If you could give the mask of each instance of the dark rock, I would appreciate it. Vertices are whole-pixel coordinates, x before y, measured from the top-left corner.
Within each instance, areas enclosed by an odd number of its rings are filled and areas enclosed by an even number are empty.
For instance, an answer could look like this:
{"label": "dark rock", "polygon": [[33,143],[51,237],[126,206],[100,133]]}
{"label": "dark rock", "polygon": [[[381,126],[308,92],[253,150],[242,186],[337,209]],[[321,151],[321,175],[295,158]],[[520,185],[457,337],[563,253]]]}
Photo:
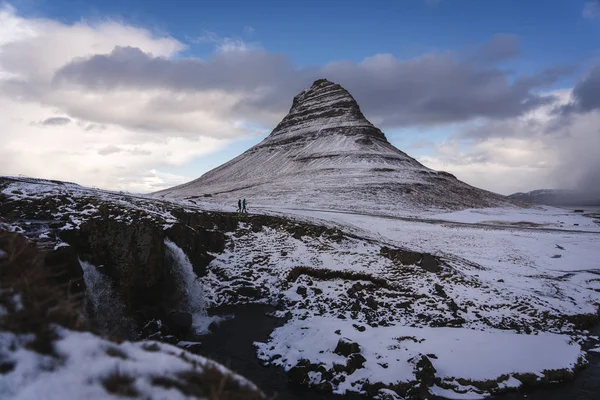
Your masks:
{"label": "dark rock", "polygon": [[435,294],[439,296],[444,298],[448,298],[448,296],[441,285],[437,283],[435,283],[434,286]]}
{"label": "dark rock", "polygon": [[366,329],[366,327],[361,325],[355,324],[353,324],[353,327],[360,332],[364,332]]}
{"label": "dark rock", "polygon": [[298,286],[296,292],[298,294],[302,296],[306,296],[307,292],[307,288],[303,286]]}
{"label": "dark rock", "polygon": [[309,378],[308,374],[310,371],[311,363],[307,360],[300,360],[297,364],[288,371],[288,380],[290,384],[305,386],[309,383]]}
{"label": "dark rock", "polygon": [[440,272],[441,270],[440,263],[437,258],[429,254],[425,253],[424,253],[418,265],[425,270],[429,272],[436,273]]}
{"label": "dark rock", "polygon": [[359,353],[361,350],[359,344],[354,342],[347,338],[341,338],[338,342],[336,347],[333,353],[348,357],[350,354]]}
{"label": "dark rock", "polygon": [[219,253],[223,251],[225,247],[225,235],[221,232],[197,226],[193,228],[189,226],[181,224],[175,224],[165,231],[167,237],[183,250],[190,260],[194,268],[194,272],[199,276],[204,276],[207,272],[206,267],[215,258],[209,252]]}
{"label": "dark rock", "polygon": [[313,390],[319,393],[322,393],[329,394],[333,392],[333,387],[331,383],[327,381],[325,381],[318,384],[312,386]]}
{"label": "dark rock", "polygon": [[401,309],[405,309],[411,306],[411,302],[407,301],[407,302],[398,303],[397,302],[396,307]]}
{"label": "dark rock", "polygon": [[160,333],[161,331],[162,324],[160,320],[152,320],[148,322],[147,322],[145,326],[142,328],[141,333],[141,338],[148,338],[153,335],[157,333]]}
{"label": "dark rock", "polygon": [[58,284],[62,284],[69,293],[81,293],[85,291],[85,283],[83,279],[83,271],[77,254],[75,250],[72,246],[64,246],[56,248],[52,245],[52,249],[47,252],[44,261],[46,266],[52,269],[54,279]]}
{"label": "dark rock", "polygon": [[436,370],[427,356],[422,355],[416,365],[415,375],[418,380],[422,384],[421,386],[425,387],[429,387],[433,386],[435,382],[435,378]]}
{"label": "dark rock", "polygon": [[380,251],[381,255],[388,258],[398,265],[416,265],[429,272],[437,273],[441,271],[441,263],[439,258],[427,253],[420,253],[407,250],[388,248],[390,247],[383,246]]}
{"label": "dark rock", "polygon": [[499,283],[504,283],[505,282],[504,279],[500,279],[496,281]]}
{"label": "dark rock", "polygon": [[61,238],[74,247],[80,258],[98,266],[103,265],[106,272],[117,284],[123,300],[129,309],[135,309],[160,302],[164,274],[164,256],[165,252],[162,228],[145,220],[138,220],[130,224],[113,220],[91,219],[81,224],[79,230],[61,231]]}
{"label": "dark rock", "polygon": [[378,304],[374,297],[373,296],[369,296],[366,300],[366,305],[371,308],[371,309],[376,310],[378,306]]}
{"label": "dark rock", "polygon": [[551,258],[556,259],[556,258],[560,258],[563,257],[559,254],[551,256]]}
{"label": "dark rock", "polygon": [[363,368],[364,362],[365,364],[366,360],[361,354],[357,353],[350,355],[347,362],[346,367],[348,374],[352,374],[354,372],[358,369]]}
{"label": "dark rock", "polygon": [[179,340],[176,336],[170,335],[168,335],[161,338],[161,341],[169,344],[176,345],[179,341]]}
{"label": "dark rock", "polygon": [[190,329],[193,321],[192,314],[188,312],[174,311],[169,314],[168,319],[168,324],[171,330],[176,333],[181,334],[187,333]]}
{"label": "dark rock", "polygon": [[236,289],[237,293],[240,295],[253,298],[260,298],[261,296],[260,290],[254,287],[250,286],[243,286]]}

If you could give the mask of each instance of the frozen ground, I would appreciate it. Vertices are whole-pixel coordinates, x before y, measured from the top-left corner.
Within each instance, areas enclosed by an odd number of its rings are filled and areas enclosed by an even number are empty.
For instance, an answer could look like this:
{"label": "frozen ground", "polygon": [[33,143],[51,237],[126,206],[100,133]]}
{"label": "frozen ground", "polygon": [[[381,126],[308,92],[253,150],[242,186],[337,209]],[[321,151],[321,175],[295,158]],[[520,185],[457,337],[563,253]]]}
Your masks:
{"label": "frozen ground", "polygon": [[[264,362],[283,366],[302,383],[342,393],[346,391],[370,392],[424,386],[432,393],[451,398],[479,398],[504,389],[568,378],[584,361],[581,347],[587,336],[581,325],[597,313],[600,300],[600,228],[593,218],[555,208],[465,210],[460,212],[420,214],[409,217],[361,214],[359,208],[350,212],[281,208],[261,209],[259,213],[284,216],[285,220],[240,215],[237,230],[229,232],[227,248],[208,267],[208,274],[200,279],[206,307],[257,302],[276,304],[281,310],[274,316],[290,318],[264,343],[257,343],[257,354]],[[137,196],[48,183],[15,182],[2,189],[4,195],[23,203],[52,196],[70,198],[52,215],[68,223],[72,229],[98,210],[96,199],[129,207],[133,217],[151,218],[166,228],[176,220],[168,209],[183,205],[191,212],[234,208],[198,202],[171,203]],[[340,340],[350,345],[339,348]]]}
{"label": "frozen ground", "polygon": [[[49,399],[118,399],[123,397],[146,399],[205,399],[212,398],[206,388],[198,387],[197,383],[211,374],[225,377],[254,391],[258,390],[253,384],[217,363],[184,351],[177,347],[157,342],[123,342],[119,344],[105,340],[93,334],[61,329],[55,344],[55,354],[43,355],[28,348],[28,343],[33,340],[31,335],[18,335],[0,331],[0,353],[2,357],[3,372],[0,376],[0,397],[4,399],[26,400]],[[215,387],[223,383],[220,379],[214,382]]]}

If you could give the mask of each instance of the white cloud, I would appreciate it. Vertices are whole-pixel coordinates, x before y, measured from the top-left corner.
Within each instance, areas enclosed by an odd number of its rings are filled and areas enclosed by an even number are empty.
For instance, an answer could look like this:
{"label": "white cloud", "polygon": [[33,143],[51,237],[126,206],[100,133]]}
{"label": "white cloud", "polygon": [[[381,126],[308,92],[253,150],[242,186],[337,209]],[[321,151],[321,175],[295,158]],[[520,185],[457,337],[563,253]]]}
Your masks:
{"label": "white cloud", "polygon": [[[459,138],[456,147],[450,142],[438,148],[438,153],[425,161],[429,166],[449,169],[469,182],[500,191],[508,191],[509,172],[518,172],[523,179],[530,174],[532,184],[557,165],[551,158],[552,151],[527,151],[525,133],[534,130],[545,131],[553,119],[544,105],[554,102],[553,96],[538,96],[538,90],[554,82],[563,72],[555,70],[530,77],[517,77],[492,64],[518,55],[518,39],[507,35],[496,37],[478,50],[481,56],[468,58],[452,52],[426,54],[409,60],[399,59],[390,54],[375,55],[360,62],[333,62],[323,67],[297,68],[286,55],[272,53],[238,38],[225,38],[209,32],[197,40],[215,45],[215,53],[207,60],[183,57],[184,44],[169,36],[159,36],[149,30],[109,20],[69,24],[41,18],[22,18],[11,7],[0,8],[0,111],[0,174],[23,174],[75,181],[95,186],[143,191],[156,190],[197,176],[179,177],[165,171],[217,150],[236,138],[261,135],[263,126],[274,126],[289,107],[293,96],[317,78],[327,77],[344,85],[355,95],[367,117],[388,127],[443,124],[492,117],[496,122],[485,120],[485,128],[496,132],[484,140],[480,130],[474,137]],[[531,139],[542,148],[552,148],[556,144],[541,136]],[[513,132],[512,138],[498,139],[497,131]],[[585,124],[579,124],[576,114],[570,129],[584,129]],[[477,173],[477,166],[489,169],[489,173]]]}
{"label": "white cloud", "polygon": [[236,99],[226,93],[217,91],[171,96],[168,90],[129,91],[123,90],[101,93],[69,87],[61,89],[53,87],[52,79],[57,69],[76,58],[112,51],[115,46],[132,45],[155,56],[174,57],[185,46],[173,38],[155,37],[147,30],[108,21],[93,23],[81,22],[70,25],[44,19],[26,19],[18,16],[12,8],[5,6],[0,9],[0,72],[0,110],[0,174],[26,175],[67,180],[98,187],[146,192],[161,189],[196,177],[182,177],[159,171],[167,167],[180,166],[189,161],[222,148],[228,141],[214,136],[227,137],[242,134],[233,121],[224,123],[216,114],[223,108],[234,104]]}
{"label": "white cloud", "polygon": [[600,146],[600,112],[570,115],[567,119],[556,111],[570,100],[570,90],[560,90],[552,93],[558,100],[554,103],[518,118],[507,119],[500,121],[484,121],[476,126],[466,124],[449,139],[437,147],[433,155],[422,157],[418,159],[431,168],[445,170],[455,174],[458,178],[476,186],[505,194],[542,188],[562,188],[589,191],[599,190],[600,174],[600,160],[597,155],[597,150]]}
{"label": "white cloud", "polygon": [[[178,177],[161,172],[161,168],[181,166],[195,158],[215,151],[227,145],[228,141],[201,137],[192,139],[177,137],[170,135],[149,135],[115,126],[104,127],[100,132],[96,129],[88,129],[90,125],[84,121],[66,125],[42,126],[30,123],[30,119],[52,112],[49,108],[33,104],[18,104],[0,97],[0,107],[11,118],[2,118],[2,131],[0,135],[3,144],[0,148],[0,173],[12,175],[22,174],[32,176],[66,180],[99,187],[146,192],[168,187],[174,182],[180,183],[196,177]],[[147,179],[148,170],[154,170],[151,180]]]}

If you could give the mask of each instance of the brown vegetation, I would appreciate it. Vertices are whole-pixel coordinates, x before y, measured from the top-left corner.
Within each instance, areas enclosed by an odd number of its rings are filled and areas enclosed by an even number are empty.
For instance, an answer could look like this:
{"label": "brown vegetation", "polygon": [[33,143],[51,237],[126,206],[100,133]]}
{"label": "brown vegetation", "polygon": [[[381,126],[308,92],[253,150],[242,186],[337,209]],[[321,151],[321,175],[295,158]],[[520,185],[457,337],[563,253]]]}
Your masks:
{"label": "brown vegetation", "polygon": [[295,282],[300,275],[307,275],[320,280],[342,279],[356,281],[361,280],[368,281],[380,287],[387,288],[391,288],[387,280],[382,278],[376,277],[363,273],[353,271],[341,270],[333,270],[303,266],[298,266],[291,269],[287,277],[287,281],[291,282]]}
{"label": "brown vegetation", "polygon": [[44,268],[45,253],[36,248],[35,244],[29,241],[19,234],[0,231],[0,249],[5,253],[0,262],[0,305],[7,310],[7,315],[0,319],[0,330],[10,331],[16,333],[33,333],[36,339],[30,344],[30,348],[42,354],[53,354],[52,342],[56,338],[52,326],[55,324],[75,330],[82,329],[84,325],[81,314],[82,294],[71,294],[68,287],[56,283],[54,274],[59,273],[56,269]]}

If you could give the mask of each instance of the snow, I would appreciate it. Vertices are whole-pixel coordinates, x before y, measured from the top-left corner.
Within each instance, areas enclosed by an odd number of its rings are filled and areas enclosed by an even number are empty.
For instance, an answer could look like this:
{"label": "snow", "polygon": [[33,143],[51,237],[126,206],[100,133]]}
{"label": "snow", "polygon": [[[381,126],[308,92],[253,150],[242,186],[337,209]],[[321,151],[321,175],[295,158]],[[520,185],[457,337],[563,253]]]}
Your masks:
{"label": "snow", "polygon": [[489,396],[484,395],[470,391],[463,393],[459,393],[453,390],[447,389],[442,388],[436,385],[434,385],[429,391],[434,395],[453,400],[474,400],[483,399]]}
{"label": "snow", "polygon": [[[216,368],[249,387],[255,388],[255,386],[239,376],[232,373],[219,364],[167,344],[154,342],[123,342],[119,344],[102,339],[90,333],[72,331],[61,329],[55,345],[59,358],[41,355],[25,348],[24,345],[33,338],[25,335],[19,336],[4,332],[0,332],[0,351],[7,356],[7,361],[15,363],[15,369],[0,375],[0,394],[16,400],[58,399],[90,399],[123,398],[105,391],[102,382],[108,377],[116,373],[134,378],[132,385],[138,393],[138,398],[157,399],[188,399],[181,392],[152,384],[152,378],[159,377],[178,379],[178,372],[201,372],[207,365]],[[150,345],[155,346],[153,350],[147,350]]]}
{"label": "snow", "polygon": [[152,194],[157,198],[193,203],[199,200],[219,205],[234,204],[238,198],[252,199],[253,206],[270,207],[286,204],[306,208],[324,208],[342,210],[348,203],[356,210],[398,215],[406,215],[424,210],[435,211],[473,207],[513,205],[517,203],[506,197],[474,188],[458,180],[450,174],[429,169],[388,142],[384,134],[364,117],[352,96],[344,89],[329,82],[315,86],[298,96],[288,114],[265,140],[228,162],[208,172],[196,180]]}
{"label": "snow", "polygon": [[597,352],[600,353],[600,346],[597,346],[599,347],[593,348],[587,351],[593,352]]}
{"label": "snow", "polygon": [[535,208],[523,209],[489,208],[479,209],[469,209],[447,213],[434,214],[427,217],[440,220],[476,224],[500,225],[508,223],[523,223],[524,227],[537,227],[571,230],[586,230],[600,232],[600,224],[595,223],[593,219],[585,216],[580,213],[575,213],[571,210],[547,206],[539,206]]}
{"label": "snow", "polygon": [[[257,343],[259,358],[267,361],[275,355],[282,355],[272,363],[282,365],[287,371],[303,359],[330,367],[336,364],[346,364],[346,357],[333,353],[339,339],[344,337],[360,344],[362,354],[366,359],[365,366],[347,377],[335,390],[339,393],[343,393],[364,380],[376,376],[376,380],[389,385],[416,380],[414,358],[424,354],[434,354],[429,358],[436,371],[436,376],[442,379],[458,377],[474,381],[495,380],[502,376],[520,373],[535,373],[540,374],[544,371],[564,368],[573,369],[584,354],[578,344],[572,343],[569,336],[544,333],[525,335],[499,330],[480,331],[460,328],[417,328],[400,326],[369,328],[363,332],[356,330],[350,321],[320,317],[314,317],[302,321],[294,320],[275,330],[268,343]],[[337,329],[341,331],[341,336],[336,334]]]}
{"label": "snow", "polygon": [[[459,284],[450,289],[453,296],[479,303],[489,301],[498,304],[503,300],[510,305],[512,295],[532,298],[529,302],[532,306],[551,312],[558,310],[567,314],[594,313],[600,300],[600,285],[597,278],[600,273],[600,264],[598,257],[600,246],[600,234],[588,232],[513,228],[509,229],[496,229],[484,226],[458,226],[390,218],[355,214],[290,210],[288,214],[294,214],[319,223],[327,223],[349,228],[353,233],[385,243],[442,256],[455,261],[451,264],[455,270],[488,286],[488,295],[472,288],[462,288]],[[552,259],[554,254],[560,254],[561,258]]]}
{"label": "snow", "polygon": [[[386,208],[376,212],[363,209],[361,198],[352,210],[315,209],[289,202],[261,209],[261,213],[332,228],[338,228],[350,236],[335,239],[325,234],[294,235],[284,226],[265,226],[258,230],[241,215],[237,230],[228,234],[228,245],[208,266],[206,275],[196,280],[192,266],[184,252],[170,241],[165,243],[187,293],[197,332],[205,332],[213,320],[206,316],[205,308],[231,304],[257,303],[284,304],[273,316],[290,318],[265,344],[258,344],[258,354],[267,361],[276,353],[284,356],[277,362],[289,368],[302,358],[333,367],[334,362],[345,364],[346,359],[332,352],[341,336],[359,342],[367,363],[334,388],[338,393],[359,388],[363,383],[408,381],[415,380],[415,364],[421,355],[435,354],[431,361],[444,385],[431,387],[432,393],[451,398],[481,398],[487,394],[473,387],[458,385],[457,379],[487,380],[507,374],[508,378],[497,383],[500,390],[522,386],[515,373],[540,373],[546,369],[572,369],[581,355],[580,345],[587,336],[565,320],[564,316],[595,313],[600,302],[600,230],[594,219],[553,207],[472,209],[455,212],[434,210],[393,214]],[[205,197],[171,202],[70,186],[69,199],[78,200],[61,205],[54,218],[66,221],[73,229],[90,218],[99,218],[97,206],[81,208],[81,204],[106,204],[136,213],[135,217],[148,218],[165,228],[177,222],[169,210],[183,206],[187,213],[236,209],[237,200],[230,205],[207,203]],[[383,247],[434,254],[442,260],[440,272],[429,272],[417,265],[400,265],[380,254]],[[13,199],[26,200],[60,195],[63,186],[18,181],[5,186],[3,193]],[[302,274],[290,281],[289,274],[300,266],[339,275],[322,279]],[[34,231],[36,237],[48,228],[21,224],[25,229]],[[310,189],[295,190],[299,199],[310,197]],[[321,375],[313,371],[310,376],[312,383],[320,383]],[[113,217],[131,221],[128,211]],[[375,285],[377,279],[387,282],[386,288]],[[339,181],[339,175],[331,174],[330,182]],[[250,211],[257,209],[250,197]],[[397,341],[403,336],[417,339]],[[366,329],[360,333],[353,325]]]}

